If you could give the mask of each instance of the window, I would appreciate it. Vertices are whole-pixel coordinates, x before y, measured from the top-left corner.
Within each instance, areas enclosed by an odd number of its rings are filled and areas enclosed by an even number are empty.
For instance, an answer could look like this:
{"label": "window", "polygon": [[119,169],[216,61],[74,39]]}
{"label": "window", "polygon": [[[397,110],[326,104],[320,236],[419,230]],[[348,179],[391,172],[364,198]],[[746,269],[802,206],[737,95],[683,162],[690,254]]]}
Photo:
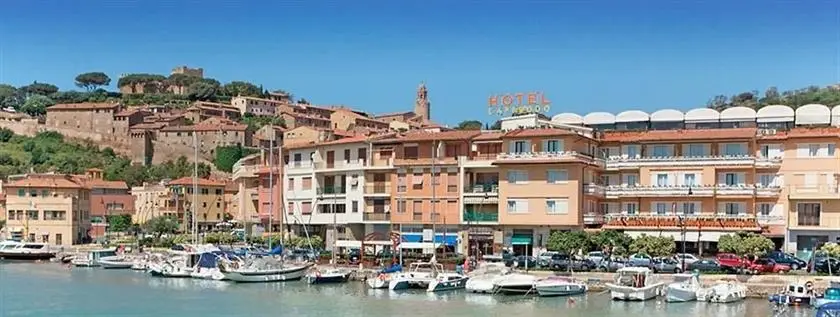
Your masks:
{"label": "window", "polygon": [[638,175],[634,174],[626,174],[626,182],[625,182],[627,186],[635,187],[636,186],[639,184],[638,179]]}
{"label": "window", "polygon": [[798,203],[796,209],[797,207],[797,221],[798,225],[803,226],[819,226],[820,224],[821,204],[817,203]]}
{"label": "window", "polygon": [[684,185],[691,186],[696,186],[696,175],[692,173],[688,174],[684,174]]}
{"label": "window", "polygon": [[61,238],[63,238],[62,234],[57,233],[55,236],[55,241],[56,245],[62,245],[63,239]]}
{"label": "window", "polygon": [[402,200],[401,200],[397,202],[397,212],[400,213],[405,213],[407,208],[407,204],[406,201]]}
{"label": "window", "polygon": [[306,215],[308,215],[312,213],[312,203],[310,202],[302,202],[301,205],[301,214]]}
{"label": "window", "polygon": [[18,189],[18,196],[21,197],[25,197],[26,195],[26,190],[24,189]]}
{"label": "window", "polygon": [[412,185],[413,189],[418,189],[416,190],[422,189],[423,185],[423,174],[421,173],[414,173],[412,177]]}
{"label": "window", "polygon": [[734,186],[738,185],[738,175],[734,173],[725,173],[724,182],[726,186]]}
{"label": "window", "polygon": [[527,171],[508,171],[507,175],[508,179],[508,183],[512,184],[516,184],[525,183],[528,181],[528,176]]}
{"label": "window", "polygon": [[771,174],[759,174],[758,177],[758,182],[759,186],[765,188],[774,186],[774,179],[775,175]]}
{"label": "window", "polygon": [[289,190],[294,190],[294,179],[289,177],[287,186]]}
{"label": "window", "polygon": [[415,213],[422,213],[422,201],[413,201],[413,210],[411,210]]}
{"label": "window", "polygon": [[302,190],[311,190],[312,188],[312,177],[303,177],[302,180]]}
{"label": "window", "polygon": [[349,163],[351,155],[351,150],[349,149],[345,149],[344,152],[344,161]]}
{"label": "window", "polygon": [[808,156],[811,157],[817,157],[819,153],[820,144],[809,144],[808,147]]}
{"label": "window", "polygon": [[407,146],[409,147],[404,147],[404,158],[407,159],[417,159],[418,157],[418,147],[416,146]]}
{"label": "window", "polygon": [[563,182],[568,180],[568,172],[565,170],[549,170],[547,173],[547,182],[553,184]]}
{"label": "window", "polygon": [[668,182],[668,175],[666,174],[657,174],[656,182],[656,186],[663,187],[665,187],[669,185]]}
{"label": "window", "polygon": [[770,152],[770,145],[761,145],[760,148],[760,157],[763,158],[769,158]]}
{"label": "window", "polygon": [[457,173],[451,172],[451,171],[447,173],[447,192],[454,193],[458,192],[458,180]]}
{"label": "window", "polygon": [[668,203],[662,202],[658,202],[654,204],[655,212],[655,214],[660,215],[664,215],[668,213]]}
{"label": "window", "polygon": [[543,147],[543,151],[546,152],[559,152],[563,151],[562,147],[561,146],[561,142],[558,140],[546,140],[548,141],[544,141]]}
{"label": "window", "polygon": [[828,156],[832,157],[835,156],[836,146],[836,144],[827,144],[828,154]]}
{"label": "window", "polygon": [[724,156],[738,156],[743,155],[745,154],[743,150],[742,144],[736,143],[728,143],[724,145]]}
{"label": "window", "polygon": [[526,200],[521,200],[509,199],[507,202],[507,209],[508,213],[527,213],[528,211],[528,201]]}
{"label": "window", "polygon": [[568,214],[568,199],[550,199],[546,201],[546,214]]}
{"label": "window", "polygon": [[512,153],[518,153],[516,154],[522,153],[526,153],[530,152],[530,142],[526,141],[515,141],[513,144],[513,149]]}
{"label": "window", "polygon": [[630,145],[626,147],[626,152],[627,156],[631,158],[635,158],[639,156],[639,147],[636,145]]}
{"label": "window", "polygon": [[625,212],[630,215],[633,215],[638,213],[638,204],[634,202],[626,202],[628,203],[624,203],[623,210]]}
{"label": "window", "polygon": [[200,188],[200,194],[203,195],[208,195],[209,193],[209,189],[207,188]]}
{"label": "window", "polygon": [[760,216],[770,216],[771,213],[773,208],[773,204],[766,203],[762,203],[758,205],[759,213]]}
{"label": "window", "polygon": [[358,201],[352,201],[351,204],[351,209],[353,213],[358,213],[359,211],[359,205]]}
{"label": "window", "polygon": [[653,148],[653,156],[656,157],[665,157],[670,156],[669,146],[663,145],[654,145]]}
{"label": "window", "polygon": [[684,202],[686,203],[682,203],[682,213],[685,215],[695,215],[697,212],[697,206],[695,203],[691,202]]}
{"label": "window", "polygon": [[[294,210],[294,203],[290,202],[289,202],[287,206],[287,213],[289,214],[293,214]],[[265,211],[265,213],[268,213],[270,211]]]}
{"label": "window", "polygon": [[700,156],[704,156],[706,155],[705,150],[705,148],[703,144],[689,144],[687,149],[687,153],[685,153],[685,156],[694,157]]}
{"label": "window", "polygon": [[742,211],[741,204],[737,203],[725,203],[724,206],[724,214],[728,216],[735,216],[739,215],[743,213]]}
{"label": "window", "polygon": [[397,181],[398,185],[397,188],[397,192],[402,193],[406,192],[407,188],[406,181],[406,174],[398,174]]}

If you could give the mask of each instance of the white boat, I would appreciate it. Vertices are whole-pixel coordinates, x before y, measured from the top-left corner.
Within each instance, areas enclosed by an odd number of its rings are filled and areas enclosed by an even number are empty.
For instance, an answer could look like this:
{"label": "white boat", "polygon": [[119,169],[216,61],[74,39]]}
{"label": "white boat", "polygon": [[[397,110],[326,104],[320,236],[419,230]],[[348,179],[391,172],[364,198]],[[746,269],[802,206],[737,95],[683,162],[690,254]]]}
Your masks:
{"label": "white boat", "polygon": [[660,295],[663,283],[657,280],[650,269],[645,267],[626,267],[618,270],[616,275],[616,279],[614,283],[606,283],[606,287],[610,290],[611,298],[617,300],[645,301]]}
{"label": "white boat", "polygon": [[510,273],[510,269],[501,264],[493,263],[485,263],[476,270],[470,273],[470,279],[465,283],[465,288],[468,292],[477,293],[492,293],[494,288],[494,283],[505,275]]}
{"label": "white boat", "polygon": [[585,293],[587,290],[587,285],[584,283],[576,281],[573,279],[565,277],[549,277],[543,279],[537,280],[534,286],[538,294],[543,297],[554,296],[562,296],[577,295]]}
{"label": "white boat", "polygon": [[666,291],[666,301],[671,302],[688,302],[697,300],[697,294],[702,288],[698,274],[673,274],[674,282],[669,284],[668,285]]}
{"label": "white boat", "polygon": [[415,288],[427,290],[431,282],[435,280],[436,273],[443,272],[443,267],[432,259],[432,262],[416,262],[410,264],[408,272],[400,273],[395,275],[390,279],[388,288],[391,290],[402,290]]}
{"label": "white boat", "polygon": [[310,284],[321,284],[340,283],[344,283],[348,281],[351,272],[347,270],[336,268],[331,268],[322,270],[317,268],[315,268],[305,275],[304,279]]}
{"label": "white boat", "polygon": [[74,258],[71,262],[73,266],[78,267],[97,267],[101,265],[100,262],[101,259],[107,257],[113,257],[117,256],[116,248],[109,248],[107,249],[94,250],[89,252],[83,257],[78,257]]}
{"label": "white boat", "polygon": [[437,292],[453,290],[459,289],[463,289],[470,278],[467,276],[462,274],[451,272],[443,272],[436,274],[433,281],[428,284],[427,292]]}
{"label": "white boat", "polygon": [[144,271],[148,269],[147,264],[150,260],[150,256],[151,255],[147,254],[142,257],[135,258],[132,262],[131,269],[133,270],[140,271]]}
{"label": "white boat", "polygon": [[534,293],[534,286],[537,280],[535,276],[526,274],[516,273],[510,273],[494,281],[493,294],[527,294]]}
{"label": "white boat", "polygon": [[24,243],[12,241],[4,241],[2,247],[0,250],[0,259],[11,260],[32,260],[36,261],[45,260],[49,260],[55,257],[56,252],[52,250],[48,244],[44,243],[40,243],[24,242]]}
{"label": "white boat", "polygon": [[219,250],[217,251],[203,252],[200,256],[190,275],[194,278],[210,280],[225,280],[225,276],[218,267],[218,263],[221,256],[231,261],[239,261],[239,259],[235,259],[227,258],[225,254]]}
{"label": "white boat", "polygon": [[114,256],[109,256],[101,257],[98,262],[100,266],[104,269],[130,269],[134,263],[132,259],[126,257],[121,255],[116,255]]}
{"label": "white boat", "polygon": [[188,278],[192,277],[192,273],[202,253],[194,251],[186,251],[170,250],[170,254],[168,257],[154,261],[147,262],[148,271],[152,276],[172,278]]}
{"label": "white boat", "polygon": [[388,288],[391,278],[397,273],[386,274],[388,273],[380,273],[375,277],[371,277],[366,279],[366,283],[369,288],[376,289],[381,289]]}
{"label": "white boat", "polygon": [[270,282],[277,282],[299,280],[305,275],[311,264],[307,263],[296,265],[285,265],[282,261],[269,257],[255,260],[244,264],[231,261],[221,261],[219,267],[221,271],[224,275],[225,279],[236,282],[243,283]]}
{"label": "white boat", "polygon": [[702,289],[697,294],[697,300],[712,303],[730,303],[745,300],[747,288],[742,284],[734,282],[724,282],[722,283],[718,283],[711,287]]}

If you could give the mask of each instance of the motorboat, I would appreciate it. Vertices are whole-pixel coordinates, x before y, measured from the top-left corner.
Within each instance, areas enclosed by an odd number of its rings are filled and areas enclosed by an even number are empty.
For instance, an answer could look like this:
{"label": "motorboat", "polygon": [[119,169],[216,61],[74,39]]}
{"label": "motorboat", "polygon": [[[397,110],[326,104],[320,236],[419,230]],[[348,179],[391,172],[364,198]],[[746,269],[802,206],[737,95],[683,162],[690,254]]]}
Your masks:
{"label": "motorboat", "polygon": [[824,291],[823,295],[816,298],[814,298],[814,302],[812,304],[815,308],[819,308],[827,304],[832,303],[840,303],[840,288],[834,287],[829,287]]}
{"label": "motorboat", "polygon": [[697,292],[697,300],[712,303],[730,303],[745,300],[747,288],[742,284],[734,282],[724,282],[722,283],[718,283],[708,288],[703,288]]}
{"label": "motorboat", "polygon": [[674,282],[669,284],[666,289],[666,302],[688,302],[697,300],[697,294],[702,288],[702,286],[698,274],[673,274]]}
{"label": "motorboat", "polygon": [[145,256],[135,258],[132,262],[131,269],[137,271],[146,271],[148,268],[147,264],[151,259],[151,255],[147,254],[143,255]]}
{"label": "motorboat", "polygon": [[227,280],[242,283],[271,282],[277,282],[299,280],[304,276],[312,264],[308,263],[287,265],[281,260],[269,256],[255,259],[248,262],[225,261],[220,261],[219,268]]}
{"label": "motorboat", "polygon": [[12,241],[4,241],[3,247],[0,250],[0,259],[11,260],[29,260],[34,261],[45,260],[49,260],[55,257],[56,252],[52,250],[48,244],[44,243],[36,243],[26,242],[24,243]]}
{"label": "motorboat", "polygon": [[537,280],[534,285],[534,287],[539,295],[544,297],[557,296],[564,296],[584,294],[587,290],[587,286],[586,284],[567,277],[549,277],[543,279]]}
{"label": "motorboat", "polygon": [[493,294],[529,294],[534,292],[534,286],[537,280],[535,276],[526,274],[516,273],[510,273],[494,281]]}
{"label": "motorboat", "polygon": [[465,283],[465,288],[468,292],[477,293],[492,293],[494,288],[494,283],[505,275],[510,273],[510,268],[507,267],[500,263],[485,263],[474,271],[470,273],[470,279]]}
{"label": "motorboat", "polygon": [[811,304],[811,300],[815,297],[815,294],[813,286],[813,282],[809,281],[805,283],[789,283],[782,292],[769,296],[769,302],[779,305],[796,306],[807,306]]}
{"label": "motorboat", "polygon": [[318,284],[341,283],[348,282],[351,272],[347,270],[336,268],[331,268],[323,270],[315,268],[306,274],[304,278],[308,284]]}
{"label": "motorboat", "polygon": [[662,282],[658,281],[654,275],[652,270],[646,267],[626,267],[618,270],[616,276],[615,282],[611,283],[606,283],[606,287],[609,289],[612,299],[617,300],[644,301],[651,299],[659,295],[663,286]]}
{"label": "motorboat", "polygon": [[427,290],[431,282],[435,280],[437,274],[443,272],[443,267],[433,259],[431,262],[416,262],[410,264],[408,272],[400,273],[395,275],[390,279],[388,288],[391,290],[420,289]]}
{"label": "motorboat", "polygon": [[225,258],[231,261],[238,261],[240,260],[233,255],[229,255],[221,251],[215,250],[217,251],[204,252],[199,255],[199,258],[195,266],[190,274],[192,278],[211,280],[225,280],[226,278],[219,268],[218,265],[220,258]]}
{"label": "motorboat", "polygon": [[380,271],[375,277],[371,277],[367,278],[365,282],[370,288],[375,289],[381,289],[388,288],[391,278],[402,271],[402,266],[398,264],[393,264],[393,265]]}
{"label": "motorboat", "polygon": [[106,249],[102,249],[90,251],[83,257],[75,257],[71,262],[72,265],[76,267],[96,267],[100,266],[100,260],[104,257],[112,257],[117,256],[116,248],[108,248]]}
{"label": "motorboat", "polygon": [[437,274],[434,278],[434,280],[430,282],[427,288],[427,292],[437,292],[453,290],[460,289],[464,289],[469,279],[469,276],[454,272],[442,272]]}
{"label": "motorboat", "polygon": [[104,269],[130,269],[134,263],[132,259],[127,257],[123,255],[116,255],[114,256],[109,256],[101,257],[98,262],[100,266]]}
{"label": "motorboat", "polygon": [[192,273],[201,256],[202,252],[197,251],[193,248],[186,248],[183,250],[169,250],[169,256],[155,261],[151,261],[147,262],[147,270],[152,276],[172,278],[188,278],[192,277]]}

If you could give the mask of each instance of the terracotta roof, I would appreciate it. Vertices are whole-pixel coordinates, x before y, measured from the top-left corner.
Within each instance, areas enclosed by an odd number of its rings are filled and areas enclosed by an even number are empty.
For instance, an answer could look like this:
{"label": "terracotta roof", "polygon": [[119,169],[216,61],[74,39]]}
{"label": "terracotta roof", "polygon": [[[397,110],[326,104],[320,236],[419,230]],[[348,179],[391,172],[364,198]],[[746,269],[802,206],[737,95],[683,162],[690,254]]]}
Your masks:
{"label": "terracotta roof", "polygon": [[32,175],[27,175],[27,177],[22,179],[11,181],[3,186],[7,188],[58,188],[81,189],[86,187],[80,183],[71,175],[51,174],[34,174]]}
{"label": "terracotta roof", "polygon": [[85,175],[72,175],[71,177],[78,183],[86,188],[93,189],[129,189],[125,181],[111,181],[100,179],[92,179]]}
{"label": "terracotta roof", "polygon": [[157,123],[142,123],[130,126],[130,129],[133,130],[137,129],[138,130],[155,130],[160,129],[168,125],[166,124],[168,123],[159,122],[155,122]]}
{"label": "terracotta roof", "polygon": [[795,138],[809,138],[832,137],[840,137],[840,128],[834,127],[821,127],[817,128],[795,128],[788,131],[780,131],[773,135],[760,136],[759,139],[772,140]]}
{"label": "terracotta roof", "polygon": [[224,131],[243,131],[247,130],[248,126],[244,124],[237,123],[228,119],[219,118],[213,117],[193,125],[187,125],[167,126],[160,130],[163,132],[189,132],[194,131],[201,132]]}
{"label": "terracotta roof", "polygon": [[473,138],[472,140],[475,141],[484,141],[501,140],[501,139],[505,134],[504,132],[498,131],[493,131],[489,132],[483,132],[479,135]]}
{"label": "terracotta roof", "polygon": [[403,112],[397,112],[387,113],[376,115],[373,117],[376,118],[390,117],[399,116],[406,116],[411,115],[411,116],[415,115],[414,112],[410,111],[407,111]]}
{"label": "terracotta roof", "polygon": [[72,104],[57,104],[46,108],[47,111],[58,110],[86,110],[109,109],[113,109],[118,107],[121,105],[118,103],[74,103]]}
{"label": "terracotta roof", "polygon": [[540,137],[555,136],[574,135],[578,134],[568,130],[563,129],[547,128],[538,128],[536,129],[520,129],[511,131],[505,134],[504,137],[515,137],[519,138],[524,137]]}
{"label": "terracotta roof", "polygon": [[[222,187],[227,185],[223,182],[215,180],[203,178],[197,178],[196,182],[198,186],[213,187]],[[170,181],[166,186],[193,186],[193,177],[183,177],[178,179]]]}
{"label": "terracotta roof", "polygon": [[603,133],[602,142],[635,142],[658,141],[703,140],[720,139],[751,139],[755,137],[757,128],[733,128],[731,129],[705,129],[683,130],[666,130],[644,131],[607,132]]}
{"label": "terracotta roof", "polygon": [[336,136],[347,137],[353,137],[357,136],[357,134],[351,131],[336,129],[332,131]]}
{"label": "terracotta roof", "polygon": [[[394,138],[397,141],[405,142],[428,141],[448,141],[469,140],[476,136],[480,135],[482,131],[472,130],[455,130],[453,131],[431,132],[422,131],[410,132],[402,136]],[[391,141],[386,139],[385,141]]]}

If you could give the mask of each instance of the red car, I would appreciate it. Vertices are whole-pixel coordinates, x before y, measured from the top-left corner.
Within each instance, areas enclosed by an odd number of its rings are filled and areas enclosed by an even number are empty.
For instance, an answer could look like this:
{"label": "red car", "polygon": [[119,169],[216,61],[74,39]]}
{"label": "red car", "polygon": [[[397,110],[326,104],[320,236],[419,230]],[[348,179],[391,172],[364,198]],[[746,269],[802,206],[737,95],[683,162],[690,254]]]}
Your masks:
{"label": "red car", "polygon": [[760,258],[755,260],[749,264],[746,268],[747,272],[754,274],[767,273],[772,273],[777,274],[790,272],[792,268],[786,265],[777,263],[771,259],[764,258]]}
{"label": "red car", "polygon": [[743,268],[749,263],[737,255],[730,253],[720,253],[716,255],[716,259],[720,264],[720,266],[725,267],[734,268],[736,269]]}

